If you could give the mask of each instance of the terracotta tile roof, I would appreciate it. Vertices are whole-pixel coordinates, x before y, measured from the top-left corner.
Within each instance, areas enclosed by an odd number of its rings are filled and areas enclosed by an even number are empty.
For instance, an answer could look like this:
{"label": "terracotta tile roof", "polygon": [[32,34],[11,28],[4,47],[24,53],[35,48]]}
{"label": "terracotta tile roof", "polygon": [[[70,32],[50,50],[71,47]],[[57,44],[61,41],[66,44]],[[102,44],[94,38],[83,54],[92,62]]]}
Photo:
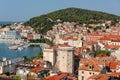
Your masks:
{"label": "terracotta tile roof", "polygon": [[104,75],[100,74],[101,75],[94,75],[90,76],[87,80],[93,80],[91,79],[100,80],[108,80],[108,77]]}
{"label": "terracotta tile roof", "polygon": [[[115,61],[115,57],[112,56],[108,57],[110,56],[106,56],[104,57],[99,57],[87,59],[86,58],[82,58],[80,61],[81,66],[78,68],[81,70],[86,70],[90,71],[88,70],[97,71],[101,71],[102,69],[103,68],[98,65],[110,65],[108,64],[112,61]],[[90,70],[90,65],[92,67]]]}
{"label": "terracotta tile roof", "polygon": [[[85,60],[81,60],[85,62],[82,63],[84,64],[80,66],[80,70],[87,70],[90,71],[88,70],[96,71],[100,72],[102,69],[99,65],[98,67],[98,63],[97,63],[95,58],[91,58],[88,60],[83,59]],[[80,62],[81,62],[82,61],[80,61]]]}
{"label": "terracotta tile roof", "polygon": [[48,75],[47,80],[59,80],[67,76],[67,73],[63,73],[59,75],[49,76]]}
{"label": "terracotta tile roof", "polygon": [[33,68],[29,71],[36,73],[37,75],[39,71],[43,70],[47,70],[47,68],[41,67],[36,67],[34,68]]}
{"label": "terracotta tile roof", "polygon": [[72,47],[70,45],[66,44],[58,44],[58,46],[63,47]]}
{"label": "terracotta tile roof", "polygon": [[105,37],[98,39],[101,40],[106,40],[119,41],[120,40],[120,36],[114,35],[109,35],[107,36],[103,36]]}
{"label": "terracotta tile roof", "polygon": [[53,49],[54,50],[58,47],[55,45],[53,46],[51,46],[47,49]]}
{"label": "terracotta tile roof", "polygon": [[108,77],[101,77],[97,80],[108,80]]}
{"label": "terracotta tile roof", "polygon": [[34,61],[35,62],[30,62],[30,64],[35,65],[37,66],[41,64],[42,63],[38,62]]}
{"label": "terracotta tile roof", "polygon": [[110,40],[110,38],[106,37],[102,37],[104,38],[100,38],[99,40]]}
{"label": "terracotta tile roof", "polygon": [[104,48],[110,49],[119,48],[120,46],[114,45],[106,45]]}
{"label": "terracotta tile roof", "polygon": [[74,41],[78,40],[78,38],[60,38],[65,41],[69,40],[73,40]]}
{"label": "terracotta tile roof", "polygon": [[66,77],[71,80],[76,80],[78,79],[74,77],[70,75],[69,75],[66,73],[60,73],[62,74],[51,76],[49,76],[45,79],[50,80],[60,80],[65,77]]}
{"label": "terracotta tile roof", "polygon": [[120,39],[115,39],[117,40],[113,39],[115,40],[111,40],[111,42],[120,42]]}
{"label": "terracotta tile roof", "polygon": [[100,34],[86,34],[88,35],[84,35],[87,36],[104,36]]}
{"label": "terracotta tile roof", "polygon": [[116,69],[118,64],[119,66],[120,64],[120,60],[119,62],[115,61],[113,62],[112,60],[109,64],[110,69]]}
{"label": "terracotta tile roof", "polygon": [[15,29],[21,32],[23,30],[20,28]]}
{"label": "terracotta tile roof", "polygon": [[93,80],[91,79],[100,80],[108,80],[110,76],[111,77],[117,77],[117,79],[120,75],[120,72],[111,72],[113,73],[102,74],[94,75],[90,76],[87,80]]}
{"label": "terracotta tile roof", "polygon": [[68,32],[68,30],[63,30],[66,32]]}
{"label": "terracotta tile roof", "polygon": [[120,76],[120,72],[114,72],[106,74],[106,76],[109,76],[116,77]]}

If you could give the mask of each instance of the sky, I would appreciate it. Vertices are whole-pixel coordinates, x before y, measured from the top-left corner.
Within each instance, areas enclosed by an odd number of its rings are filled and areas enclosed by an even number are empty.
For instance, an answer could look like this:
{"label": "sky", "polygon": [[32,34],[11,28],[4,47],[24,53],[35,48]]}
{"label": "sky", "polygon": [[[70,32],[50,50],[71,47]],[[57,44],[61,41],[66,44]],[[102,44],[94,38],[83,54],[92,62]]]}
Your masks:
{"label": "sky", "polygon": [[50,12],[58,10],[72,7],[79,8],[94,10],[99,11],[105,12],[113,14],[118,15],[120,16],[120,0],[0,0],[0,21],[26,21],[33,17],[38,16],[44,14],[50,13]]}

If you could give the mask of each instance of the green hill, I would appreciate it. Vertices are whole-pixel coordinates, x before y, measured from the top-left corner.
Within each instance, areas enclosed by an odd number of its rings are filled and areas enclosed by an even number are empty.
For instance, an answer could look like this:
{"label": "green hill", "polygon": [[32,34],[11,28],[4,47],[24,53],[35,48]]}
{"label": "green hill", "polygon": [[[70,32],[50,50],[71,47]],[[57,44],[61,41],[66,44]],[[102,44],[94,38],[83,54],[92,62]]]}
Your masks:
{"label": "green hill", "polygon": [[115,15],[102,12],[89,10],[76,8],[66,8],[68,9],[64,9],[56,11],[46,14],[32,18],[24,24],[27,25],[31,26],[37,31],[43,34],[44,34],[49,30],[50,30],[53,25],[58,23],[57,19],[58,21],[58,19],[62,22],[66,21],[73,22],[79,22],[80,24],[87,23],[87,24],[94,23],[99,23],[105,20],[112,20],[113,23],[116,23],[119,18],[120,20],[120,16],[117,16]]}

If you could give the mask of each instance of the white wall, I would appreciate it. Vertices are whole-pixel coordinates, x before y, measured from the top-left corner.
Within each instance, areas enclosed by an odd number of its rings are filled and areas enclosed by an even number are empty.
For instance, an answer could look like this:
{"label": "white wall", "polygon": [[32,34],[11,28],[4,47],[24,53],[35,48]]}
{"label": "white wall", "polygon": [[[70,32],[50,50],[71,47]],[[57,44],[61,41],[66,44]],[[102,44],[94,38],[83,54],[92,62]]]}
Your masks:
{"label": "white wall", "polygon": [[43,59],[44,61],[48,61],[52,63],[52,67],[55,63],[55,54],[53,50],[54,49],[44,49],[43,54]]}

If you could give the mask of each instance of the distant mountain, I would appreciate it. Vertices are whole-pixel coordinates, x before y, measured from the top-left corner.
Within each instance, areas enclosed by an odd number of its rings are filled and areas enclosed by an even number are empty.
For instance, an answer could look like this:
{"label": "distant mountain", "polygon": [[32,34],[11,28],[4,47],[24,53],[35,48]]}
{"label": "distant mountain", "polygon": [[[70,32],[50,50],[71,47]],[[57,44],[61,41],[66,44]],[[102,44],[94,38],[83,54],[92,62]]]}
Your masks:
{"label": "distant mountain", "polygon": [[86,23],[88,24],[93,23],[100,23],[104,21],[105,20],[112,20],[113,23],[115,23],[119,20],[118,19],[120,20],[120,16],[117,16],[115,15],[102,12],[89,10],[76,8],[66,8],[68,9],[64,9],[56,11],[46,14],[32,18],[24,24],[27,25],[34,27],[32,28],[35,28],[35,30],[40,32],[44,34],[49,30],[50,30],[53,25],[58,23],[59,22],[69,21],[70,22],[77,22],[81,24]]}

